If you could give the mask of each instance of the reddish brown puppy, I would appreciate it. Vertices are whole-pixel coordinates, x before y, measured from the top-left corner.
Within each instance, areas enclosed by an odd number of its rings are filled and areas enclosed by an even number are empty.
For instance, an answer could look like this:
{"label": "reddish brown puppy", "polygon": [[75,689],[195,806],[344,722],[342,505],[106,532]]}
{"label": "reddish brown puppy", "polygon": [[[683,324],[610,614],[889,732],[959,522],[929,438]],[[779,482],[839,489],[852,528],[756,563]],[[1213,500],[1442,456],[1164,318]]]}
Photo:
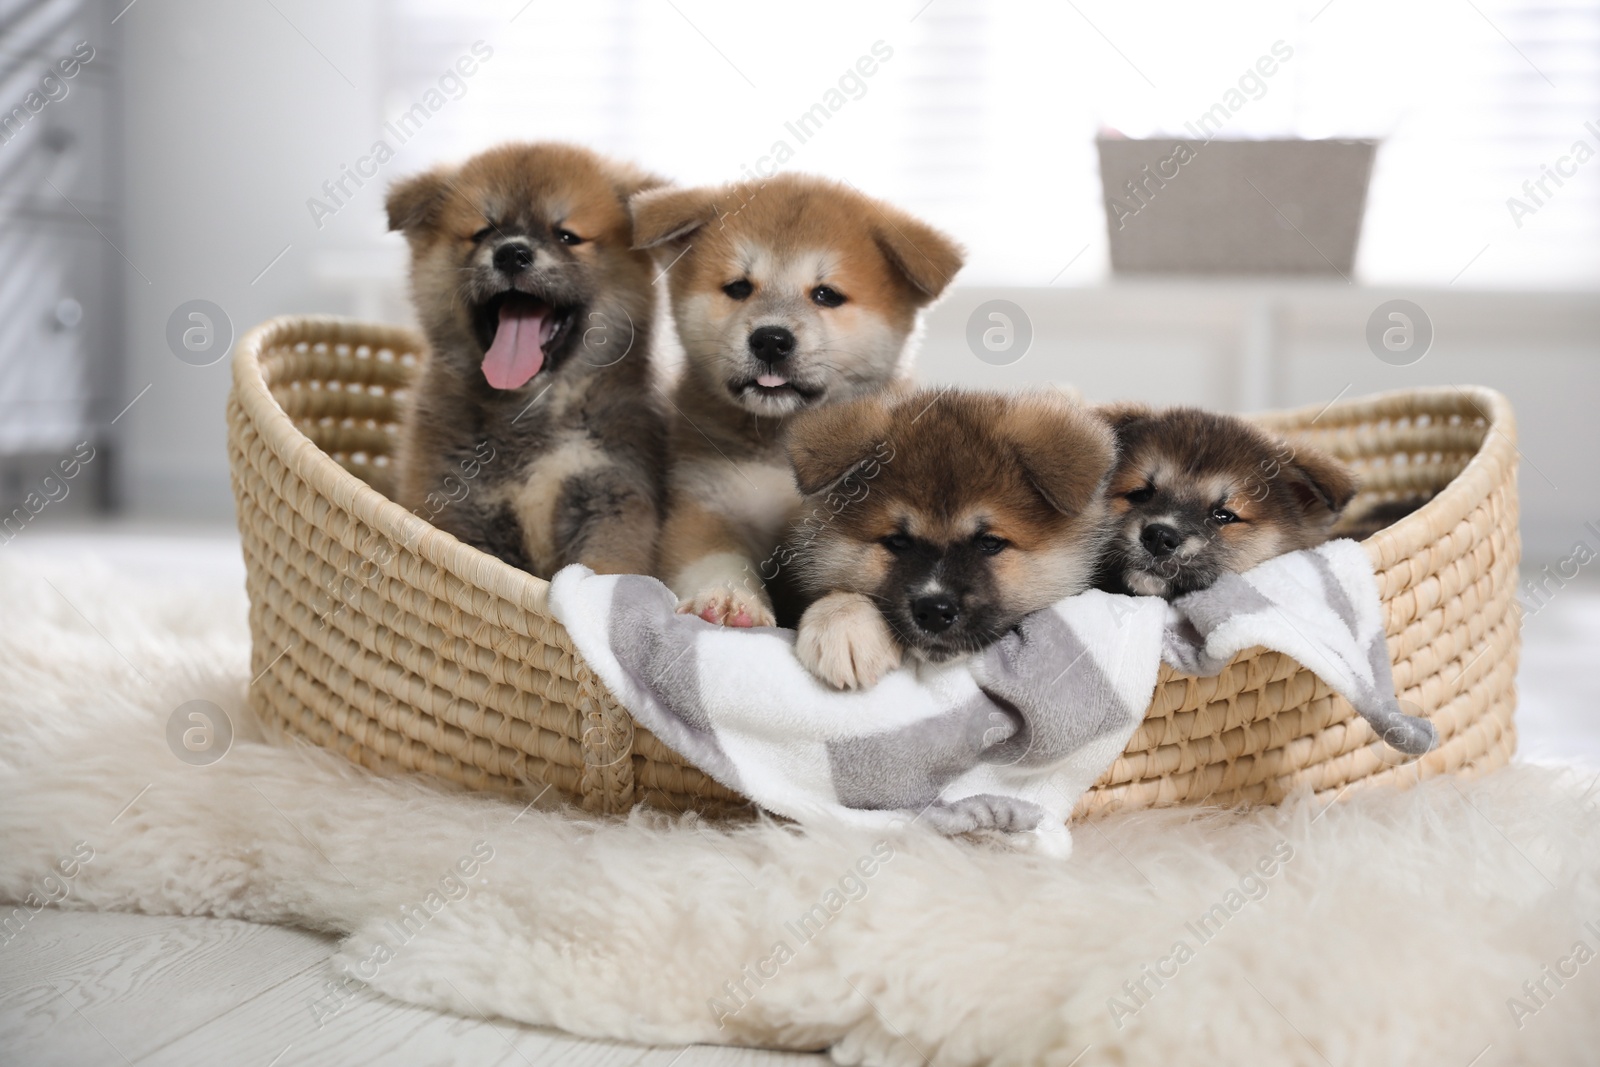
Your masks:
{"label": "reddish brown puppy", "polygon": [[923,391],[871,398],[801,416],[791,430],[789,454],[809,507],[791,534],[788,552],[804,586],[818,598],[801,618],[796,652],[811,672],[838,688],[871,686],[906,654],[936,662],[977,651],[1003,636],[1025,616],[1089,587],[1110,527],[1104,488],[1115,458],[1112,436],[1104,422],[1058,395]]}
{"label": "reddish brown puppy", "polygon": [[650,346],[653,310],[651,257],[634,249],[628,197],[661,182],[634,168],[569,144],[506,144],[470,159],[403,180],[391,189],[387,202],[390,227],[405,234],[412,252],[411,288],[429,347],[406,412],[399,455],[398,501],[462,540],[544,577],[573,561],[603,572],[650,572],[663,507],[666,430],[651,387]]}
{"label": "reddish brown puppy", "polygon": [[949,238],[905,213],[836,182],[800,175],[781,175],[760,183],[644,193],[632,202],[636,244],[657,250],[666,275],[685,366],[673,396],[673,464],[659,573],[680,598],[680,609],[729,626],[771,625],[775,616],[762,571],[800,504],[782,448],[784,430],[794,415],[877,392],[904,375],[919,313],[940,295],[962,264],[962,252]]}

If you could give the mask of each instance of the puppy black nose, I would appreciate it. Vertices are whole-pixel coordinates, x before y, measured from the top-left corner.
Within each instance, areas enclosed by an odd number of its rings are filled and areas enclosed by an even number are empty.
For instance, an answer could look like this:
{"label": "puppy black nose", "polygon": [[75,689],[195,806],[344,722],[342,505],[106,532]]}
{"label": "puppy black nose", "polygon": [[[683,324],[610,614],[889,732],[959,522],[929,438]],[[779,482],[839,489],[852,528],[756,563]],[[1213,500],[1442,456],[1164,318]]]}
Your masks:
{"label": "puppy black nose", "polygon": [[946,595],[936,594],[913,599],[910,606],[913,618],[919,628],[930,633],[940,633],[949,628],[955,621],[959,613],[956,603]]}
{"label": "puppy black nose", "polygon": [[493,262],[496,269],[509,275],[520,273],[532,264],[534,257],[532,249],[526,245],[518,243],[506,243],[497,248],[493,257]]}
{"label": "puppy black nose", "polygon": [[1172,527],[1162,524],[1151,524],[1145,526],[1141,534],[1141,543],[1153,556],[1162,557],[1170,555],[1183,541],[1182,535]]}
{"label": "puppy black nose", "polygon": [[795,347],[795,337],[787,328],[776,326],[764,326],[753,331],[748,338],[748,345],[751,352],[757,359],[769,364],[774,364],[788,357]]}

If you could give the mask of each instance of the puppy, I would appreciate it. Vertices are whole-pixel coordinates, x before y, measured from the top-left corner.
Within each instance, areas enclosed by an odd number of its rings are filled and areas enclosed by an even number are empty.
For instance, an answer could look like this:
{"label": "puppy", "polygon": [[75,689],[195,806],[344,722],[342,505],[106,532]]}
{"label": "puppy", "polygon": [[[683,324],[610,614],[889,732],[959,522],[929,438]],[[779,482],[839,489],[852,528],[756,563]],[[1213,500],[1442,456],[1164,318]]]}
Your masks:
{"label": "puppy", "polygon": [[498,146],[454,168],[444,167],[396,183],[387,197],[389,227],[404,234],[412,251],[411,289],[429,346],[402,425],[397,500],[463,541],[532,573],[547,576],[574,560],[603,573],[649,573],[663,506],[666,421],[653,401],[649,346],[653,310],[651,257],[633,249],[627,198],[659,180],[575,146],[545,143]]}
{"label": "puppy", "polygon": [[1363,541],[1411,514],[1427,503],[1430,497],[1421,495],[1413,495],[1396,499],[1376,501],[1358,511],[1348,511],[1340,517],[1330,535]]}
{"label": "puppy", "polygon": [[809,671],[838,689],[871,686],[909,654],[936,663],[979,650],[1007,633],[1026,615],[1088,588],[1111,527],[1104,489],[1115,462],[1113,435],[1093,414],[1057,395],[923,391],[874,397],[800,416],[791,429],[788,452],[808,506],[785,548],[805,589],[818,598],[801,617],[796,652]]}
{"label": "puppy", "polygon": [[673,465],[658,573],[680,598],[680,610],[732,626],[772,625],[775,613],[762,574],[800,503],[781,445],[786,424],[799,412],[837,404],[881,389],[902,375],[919,312],[939,296],[962,264],[962,252],[951,240],[914,218],[836,182],[782,174],[762,183],[646,192],[631,202],[636,247],[656,249],[670,277],[669,292],[685,365],[671,401]]}
{"label": "puppy", "polygon": [[1109,405],[1096,410],[1117,435],[1120,457],[1108,490],[1117,528],[1102,561],[1097,584],[1107,591],[1172,598],[1210,586],[1223,573],[1244,571],[1285,552],[1320,545],[1357,490],[1354,474],[1331,456],[1271,436],[1240,418],[1183,407],[1157,411],[1140,405]]}

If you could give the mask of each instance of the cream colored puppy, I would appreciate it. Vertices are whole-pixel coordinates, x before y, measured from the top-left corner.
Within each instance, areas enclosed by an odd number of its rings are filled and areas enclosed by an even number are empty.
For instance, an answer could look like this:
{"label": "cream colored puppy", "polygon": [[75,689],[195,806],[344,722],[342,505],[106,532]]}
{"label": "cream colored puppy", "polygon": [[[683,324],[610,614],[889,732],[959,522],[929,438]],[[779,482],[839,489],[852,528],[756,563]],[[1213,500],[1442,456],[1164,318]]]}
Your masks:
{"label": "cream colored puppy", "polygon": [[775,618],[766,585],[776,574],[775,553],[801,503],[782,445],[787,422],[799,412],[854,399],[885,388],[903,375],[920,312],[941,294],[962,263],[962,250],[947,237],[905,213],[832,181],[784,174],[763,183],[646,192],[631,201],[635,244],[655,250],[669,274],[671,304],[686,360],[669,415],[673,461],[658,572],[680,598],[680,610],[731,626],[773,625]]}

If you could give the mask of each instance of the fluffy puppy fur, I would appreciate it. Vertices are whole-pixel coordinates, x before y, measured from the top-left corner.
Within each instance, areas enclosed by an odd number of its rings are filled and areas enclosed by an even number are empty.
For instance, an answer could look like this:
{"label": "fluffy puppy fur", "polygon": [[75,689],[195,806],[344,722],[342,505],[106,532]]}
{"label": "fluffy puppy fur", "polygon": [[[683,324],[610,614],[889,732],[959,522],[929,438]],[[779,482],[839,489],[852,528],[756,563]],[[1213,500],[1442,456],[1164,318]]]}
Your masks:
{"label": "fluffy puppy fur", "polygon": [[1116,459],[1110,429],[1086,410],[1056,395],[923,391],[872,398],[799,416],[790,431],[789,456],[809,508],[785,547],[807,592],[820,596],[800,620],[796,654],[812,673],[838,688],[868,687],[900,662],[904,651],[934,663],[976,651],[1004,635],[1028,614],[1088,587],[1110,528],[1103,490]]}
{"label": "fluffy puppy fur", "polygon": [[659,572],[680,598],[680,609],[729,626],[771,625],[775,617],[761,574],[800,503],[781,445],[786,423],[798,412],[838,403],[882,389],[902,373],[920,311],[937,298],[962,264],[962,251],[951,240],[916,219],[840,184],[813,177],[784,174],[761,183],[647,192],[631,202],[636,246],[656,249],[669,274],[671,302],[686,361],[675,394],[671,437],[674,457]]}
{"label": "fluffy puppy fur", "polygon": [[1344,464],[1314,449],[1275,438],[1240,418],[1189,408],[1157,409],[1122,403],[1096,409],[1117,436],[1120,457],[1107,492],[1117,528],[1103,559],[1097,584],[1108,591],[1169,598],[1208,587],[1224,573],[1245,571],[1279,554],[1320,544],[1357,490],[1357,479]]}
{"label": "fluffy puppy fur", "polygon": [[475,156],[459,167],[441,168],[401,181],[388,194],[389,227],[406,235],[412,254],[411,289],[430,348],[411,394],[399,452],[398,501],[461,540],[544,577],[575,560],[602,572],[649,572],[663,505],[666,421],[653,402],[649,347],[653,309],[650,257],[633,249],[627,199],[660,180],[574,145],[510,143]]}

